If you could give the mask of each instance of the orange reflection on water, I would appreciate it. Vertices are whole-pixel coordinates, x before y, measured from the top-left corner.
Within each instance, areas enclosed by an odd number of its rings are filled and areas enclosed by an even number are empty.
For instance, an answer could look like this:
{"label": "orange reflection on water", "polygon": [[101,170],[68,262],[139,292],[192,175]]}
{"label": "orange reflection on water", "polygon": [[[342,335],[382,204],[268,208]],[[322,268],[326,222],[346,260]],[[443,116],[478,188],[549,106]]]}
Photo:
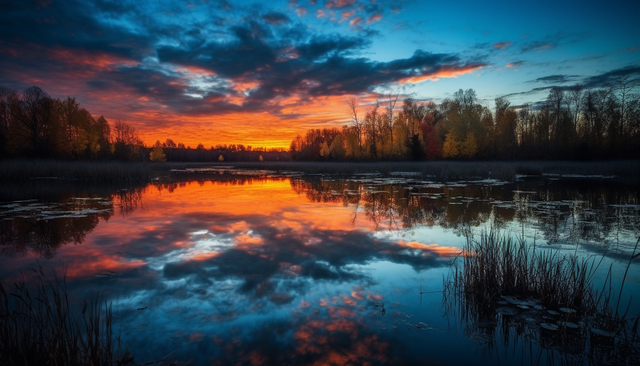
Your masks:
{"label": "orange reflection on water", "polygon": [[397,244],[404,247],[438,253],[442,257],[453,257],[459,255],[461,251],[461,249],[457,247],[449,246],[441,246],[435,243],[431,244],[425,244],[417,242],[406,242],[401,240],[397,242]]}
{"label": "orange reflection on water", "polygon": [[[239,245],[263,245],[262,239],[249,235],[250,226],[246,218],[259,216],[271,226],[296,230],[341,230],[350,229],[354,214],[354,208],[345,207],[340,203],[319,204],[308,200],[305,195],[298,194],[291,189],[290,179],[257,179],[243,184],[236,184],[225,182],[190,182],[176,189],[170,195],[161,191],[157,194],[152,190],[147,190],[144,200],[148,216],[162,217],[211,212],[228,217],[238,217],[238,220],[224,227],[212,221],[208,229],[216,232],[243,233],[235,237]],[[365,220],[355,221],[359,228],[368,228],[372,225]]]}

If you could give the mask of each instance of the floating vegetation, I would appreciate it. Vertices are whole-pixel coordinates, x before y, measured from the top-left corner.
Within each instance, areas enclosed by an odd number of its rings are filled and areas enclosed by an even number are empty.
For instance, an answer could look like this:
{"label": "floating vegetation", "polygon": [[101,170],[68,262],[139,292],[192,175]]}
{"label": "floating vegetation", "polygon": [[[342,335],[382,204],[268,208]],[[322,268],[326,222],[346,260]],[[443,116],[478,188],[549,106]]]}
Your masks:
{"label": "floating vegetation", "polygon": [[[569,254],[543,249],[492,230],[481,234],[478,240],[469,236],[461,256],[457,257],[444,284],[443,299],[447,312],[454,313],[464,325],[465,333],[472,339],[493,349],[496,342],[519,344],[530,351],[534,343],[540,347],[537,361],[532,358],[531,363],[539,363],[544,349],[549,362],[566,364],[635,365],[640,364],[640,339],[638,335],[639,314],[634,317],[628,317],[627,310],[621,311],[620,297],[623,291],[624,277],[618,292],[615,307],[613,303],[615,295],[611,279],[613,273],[609,267],[604,287],[599,289],[594,286],[593,279],[604,257],[581,258],[575,253]],[[627,266],[627,273],[633,259],[639,256],[637,244]]]}

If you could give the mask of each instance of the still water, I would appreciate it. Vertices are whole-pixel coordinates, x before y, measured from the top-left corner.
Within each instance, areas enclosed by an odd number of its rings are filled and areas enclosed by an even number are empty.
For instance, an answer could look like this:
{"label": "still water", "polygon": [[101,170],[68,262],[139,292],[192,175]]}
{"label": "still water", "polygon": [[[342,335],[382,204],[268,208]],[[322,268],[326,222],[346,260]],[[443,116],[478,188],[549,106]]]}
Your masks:
{"label": "still water", "polygon": [[[0,280],[7,286],[31,275],[30,269],[41,265],[46,273],[66,271],[68,291],[78,303],[97,294],[113,303],[115,331],[138,363],[169,357],[198,365],[221,364],[548,364],[566,362],[565,350],[540,341],[539,334],[508,329],[478,335],[477,328],[443,304],[442,287],[467,237],[492,228],[523,238],[541,250],[555,250],[603,260],[594,282],[601,283],[611,265],[613,284],[620,283],[640,232],[640,192],[637,185],[622,184],[611,178],[559,177],[521,177],[514,182],[482,181],[435,182],[407,172],[384,175],[374,173],[338,178],[263,171],[243,171],[226,168],[175,173],[172,181],[125,189],[94,191],[51,187],[2,193],[0,205]],[[627,302],[631,294],[640,294],[640,260],[630,264],[622,298]],[[584,348],[569,355],[576,364],[587,364]],[[630,311],[634,317],[640,309],[638,301],[632,300]]]}

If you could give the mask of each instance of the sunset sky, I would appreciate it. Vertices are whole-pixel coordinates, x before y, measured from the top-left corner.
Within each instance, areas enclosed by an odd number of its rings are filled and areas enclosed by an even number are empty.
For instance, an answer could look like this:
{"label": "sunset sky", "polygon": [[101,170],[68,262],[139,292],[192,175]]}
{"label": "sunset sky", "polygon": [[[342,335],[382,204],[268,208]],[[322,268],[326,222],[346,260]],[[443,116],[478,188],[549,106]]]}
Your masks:
{"label": "sunset sky", "polygon": [[587,87],[602,87],[627,74],[631,80],[640,78],[640,7],[636,1],[490,1],[274,0],[267,2],[211,0],[180,1],[0,0],[0,86],[21,90],[36,84],[55,97],[73,96],[95,116],[103,115],[111,122],[121,119],[134,126],[147,145],[170,138],[191,146],[230,143],[270,147],[288,147],[292,138],[310,128],[341,126],[349,119],[345,98],[357,96],[364,106],[390,93],[438,102],[460,89],[474,88],[481,102],[491,108],[494,98],[505,95],[514,106],[544,100],[550,88],[580,83]]}

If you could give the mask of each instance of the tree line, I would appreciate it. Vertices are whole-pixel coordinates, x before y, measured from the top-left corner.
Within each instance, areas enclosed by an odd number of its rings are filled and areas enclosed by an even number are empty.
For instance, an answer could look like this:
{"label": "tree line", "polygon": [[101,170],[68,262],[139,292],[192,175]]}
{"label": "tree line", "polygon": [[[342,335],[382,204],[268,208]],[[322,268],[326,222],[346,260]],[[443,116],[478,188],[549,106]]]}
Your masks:
{"label": "tree line", "polygon": [[552,87],[545,101],[536,105],[511,106],[505,97],[496,98],[493,111],[480,103],[473,89],[460,90],[438,104],[432,101],[418,102],[408,97],[398,104],[398,95],[389,95],[363,109],[354,97],[347,100],[351,123],[340,128],[314,129],[307,131],[303,138],[300,134],[291,142],[290,149],[293,159],[300,160],[418,160],[455,159],[507,160],[520,159],[567,159],[571,160],[598,159],[640,159],[640,94],[633,92],[638,84],[621,77],[615,85],[599,89],[586,89],[580,85],[564,88]]}
{"label": "tree line", "polygon": [[103,116],[95,118],[72,97],[61,99],[53,98],[39,87],[33,86],[22,92],[0,87],[0,157],[26,157],[72,159],[101,159],[138,160],[142,159],[143,145],[134,127],[118,120],[112,127]]}
{"label": "tree line", "polygon": [[144,145],[134,127],[122,121],[117,121],[112,125],[102,116],[96,118],[87,110],[81,107],[76,98],[69,97],[62,99],[53,98],[41,88],[34,86],[20,92],[0,86],[0,158],[22,157],[91,160],[104,160],[109,159],[131,161],[225,161],[290,160],[289,153],[285,149],[245,146],[241,144],[221,144],[206,149],[201,142],[195,149],[168,138],[163,142],[158,141],[149,148]]}

